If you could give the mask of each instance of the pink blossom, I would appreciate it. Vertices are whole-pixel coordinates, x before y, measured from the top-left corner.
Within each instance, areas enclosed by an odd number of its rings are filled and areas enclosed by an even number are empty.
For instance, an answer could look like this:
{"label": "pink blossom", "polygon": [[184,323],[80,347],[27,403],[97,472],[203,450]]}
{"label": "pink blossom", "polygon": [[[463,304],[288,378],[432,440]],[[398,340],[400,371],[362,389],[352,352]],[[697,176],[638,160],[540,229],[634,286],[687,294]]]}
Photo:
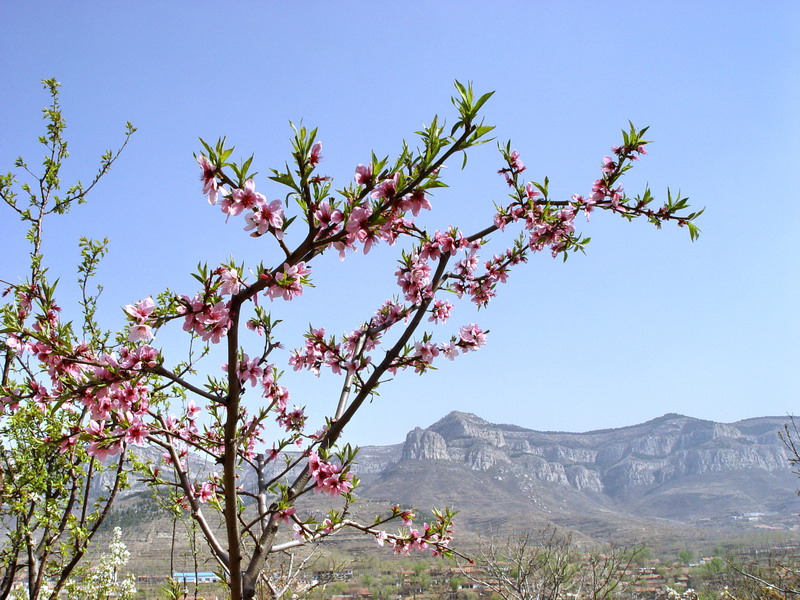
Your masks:
{"label": "pink blossom", "polygon": [[264,333],[264,328],[256,318],[246,321],[246,327],[252,331],[254,331],[258,336],[262,336]]}
{"label": "pink blossom", "polygon": [[397,186],[399,179],[399,173],[393,173],[392,177],[383,181],[373,190],[372,195],[373,198],[391,198],[395,195]]}
{"label": "pink blossom", "polygon": [[418,343],[415,344],[416,355],[420,360],[428,365],[433,362],[433,359],[439,355],[439,348],[433,344],[429,343]]}
{"label": "pink blossom", "polygon": [[512,150],[510,157],[510,165],[512,169],[518,173],[522,172],[527,168],[522,161],[519,152],[516,150]]}
{"label": "pink blossom", "polygon": [[128,340],[132,342],[147,341],[153,338],[153,334],[151,326],[141,323],[130,326]]}
{"label": "pink blossom", "polygon": [[431,210],[431,205],[423,190],[415,190],[414,192],[404,197],[400,203],[400,209],[404,211],[411,210],[414,216],[418,216],[420,210],[422,209]]}
{"label": "pink blossom", "polygon": [[61,443],[59,448],[62,453],[65,453],[69,451],[74,448],[77,443],[78,437],[77,435],[71,435],[64,438]]}
{"label": "pink blossom", "polygon": [[229,195],[224,197],[220,204],[222,211],[230,216],[236,216],[246,209],[254,209],[266,205],[266,199],[262,194],[255,192],[255,184],[252,179],[248,179],[245,184],[243,189],[234,189]]}
{"label": "pink blossom", "polygon": [[[299,371],[303,369],[306,365],[306,360],[305,356],[301,354],[299,350],[294,350],[290,356],[288,360],[289,365],[292,366],[294,371]],[[319,370],[317,367],[315,374],[319,376]]]}
{"label": "pink blossom", "polygon": [[603,165],[600,169],[605,173],[609,173],[613,172],[613,171],[616,166],[616,164],[610,156],[604,156],[603,161]]}
{"label": "pink blossom", "polygon": [[334,526],[332,521],[327,517],[317,529],[317,533],[329,533],[334,530]]}
{"label": "pink blossom", "polygon": [[402,305],[392,300],[386,300],[379,310],[376,311],[376,315],[373,319],[373,325],[378,326],[386,324],[393,324],[404,318],[408,319],[408,313],[406,313]]}
{"label": "pink blossom", "polygon": [[146,437],[148,433],[148,428],[142,421],[134,418],[125,430],[124,439],[127,443],[131,443],[137,446],[145,446],[146,442]]}
{"label": "pink blossom", "polygon": [[247,354],[243,354],[242,358],[239,362],[239,379],[243,384],[249,381],[252,387],[256,386],[258,379],[262,376],[263,372],[259,365],[259,359],[257,358],[250,360]]}
{"label": "pink blossom", "polygon": [[193,400],[189,400],[186,406],[186,414],[187,418],[191,421],[195,420],[197,416],[202,410],[197,406]]}
{"label": "pink blossom", "polygon": [[443,254],[455,254],[459,248],[465,248],[468,243],[461,232],[454,228],[446,232],[436,231],[434,235],[435,242]]}
{"label": "pink blossom", "polygon": [[268,290],[268,294],[271,299],[280,298],[289,301],[298,296],[302,296],[304,281],[311,270],[305,266],[305,262],[302,261],[293,266],[285,262],[283,272],[278,274],[274,277],[269,273],[262,273],[261,277],[271,282]]}
{"label": "pink blossom", "polygon": [[199,503],[206,503],[210,501],[215,497],[216,493],[216,484],[212,482],[206,481],[199,488],[199,489],[194,486],[193,485],[195,497]]}
{"label": "pink blossom", "polygon": [[409,527],[413,524],[413,519],[417,517],[412,510],[406,509],[399,513],[399,515],[402,521],[404,526]]}
{"label": "pink blossom", "polygon": [[294,410],[290,412],[283,412],[278,415],[277,422],[284,427],[286,432],[293,430],[299,431],[302,430],[306,419],[303,409],[302,409],[294,405]]}
{"label": "pink blossom", "polygon": [[296,512],[296,508],[292,507],[280,510],[276,514],[277,517],[285,523],[287,524],[290,522],[291,518]]}
{"label": "pink blossom", "polygon": [[592,197],[587,199],[580,195],[574,194],[571,199],[579,206],[583,207],[587,222],[590,220],[590,215],[593,210],[595,205],[597,201]]}
{"label": "pink blossom", "polygon": [[101,437],[104,435],[105,427],[105,421],[100,421],[90,420],[85,432],[94,437]]}
{"label": "pink blossom", "polygon": [[47,401],[51,399],[51,397],[46,387],[34,380],[30,380],[28,384],[33,394],[32,398],[42,412],[45,412],[47,407]]}
{"label": "pink blossom", "polygon": [[201,180],[203,183],[203,193],[207,195],[209,203],[212,205],[216,204],[218,196],[218,183],[216,178],[217,170],[204,155],[200,155],[197,160],[203,171],[201,176]]}
{"label": "pink blossom", "polygon": [[368,185],[371,181],[373,174],[372,164],[368,164],[370,165],[358,164],[355,170],[355,181],[357,185]]}
{"label": "pink blossom", "polygon": [[315,480],[315,485],[314,489],[316,493],[322,492],[334,497],[348,493],[352,490],[353,486],[351,482],[353,476],[352,473],[344,472],[342,465],[322,461],[319,457],[316,452],[310,452],[308,465],[311,476]]}
{"label": "pink blossom", "polygon": [[592,194],[591,198],[596,202],[602,201],[610,192],[607,186],[606,180],[599,179],[595,180],[592,186]]}
{"label": "pink blossom", "polygon": [[327,425],[322,427],[309,437],[313,438],[311,439],[319,440],[326,435],[329,429]]}
{"label": "pink blossom", "polygon": [[313,145],[311,149],[310,154],[308,161],[310,165],[314,166],[320,163],[322,159],[321,151],[322,147],[322,142],[318,141]]}
{"label": "pink blossom", "polygon": [[8,395],[0,397],[0,404],[2,404],[2,409],[7,410],[12,413],[19,409],[20,405],[19,392],[20,391],[13,389],[8,390]]}
{"label": "pink blossom", "polygon": [[504,263],[506,257],[501,255],[495,255],[491,261],[487,261],[484,265],[487,271],[486,276],[487,280],[491,283],[506,283],[508,278],[508,269]]}
{"label": "pink blossom", "polygon": [[106,388],[101,388],[100,392],[93,394],[87,394],[81,397],[82,403],[89,409],[91,418],[97,420],[101,420],[109,418],[113,402],[111,397],[108,397]]}
{"label": "pink blossom", "polygon": [[167,431],[176,431],[178,424],[178,418],[173,415],[169,415],[165,420],[165,427]]}
{"label": "pink blossom", "polygon": [[284,411],[290,397],[289,390],[285,387],[276,385],[273,389],[272,398],[275,403],[276,409]]}
{"label": "pink blossom", "polygon": [[153,368],[157,365],[158,350],[148,345],[144,345],[133,349],[129,349],[125,347],[120,349],[120,358],[119,365],[122,369],[131,370],[140,370],[146,368]]}
{"label": "pink blossom", "polygon": [[120,442],[109,443],[105,440],[95,441],[90,443],[87,449],[87,454],[94,457],[99,461],[103,461],[109,457],[115,455],[120,451],[121,447]]}
{"label": "pink blossom", "polygon": [[6,345],[13,350],[19,352],[22,345],[19,339],[16,336],[9,334],[6,339]]}
{"label": "pink blossom", "polygon": [[292,538],[303,541],[309,539],[310,535],[301,524],[296,523],[293,525],[293,529]]}
{"label": "pink blossom", "polygon": [[409,220],[403,218],[402,213],[394,211],[386,215],[386,221],[378,225],[377,229],[373,230],[377,235],[378,238],[385,241],[392,246],[400,236],[406,233],[413,228],[413,221]]}
{"label": "pink blossom", "polygon": [[[212,343],[218,343],[227,333],[230,326],[229,312],[227,303],[219,302],[213,306],[207,306],[200,314],[195,316],[195,320],[199,326],[202,341],[212,341]],[[195,325],[195,332],[199,328]]]}
{"label": "pink blossom", "polygon": [[511,221],[511,217],[503,212],[499,212],[495,214],[493,219],[493,223],[499,230],[504,231],[506,224]]}
{"label": "pink blossom", "polygon": [[147,320],[147,319],[153,311],[155,307],[152,297],[148,297],[132,305],[126,305],[124,308],[125,312],[141,323]]}
{"label": "pink blossom", "polygon": [[459,354],[459,350],[455,342],[451,342],[442,346],[441,350],[443,355],[451,361],[453,361],[458,354]]}
{"label": "pink blossom", "polygon": [[257,230],[253,235],[262,235],[271,230],[277,239],[283,239],[283,229],[284,216],[281,200],[275,200],[269,203],[264,202],[255,207],[254,211],[245,216],[246,225],[243,230],[248,231]]}
{"label": "pink blossom", "polygon": [[344,352],[347,354],[351,354],[353,353],[358,342],[362,337],[365,333],[364,329],[359,328],[346,335],[344,338]]}
{"label": "pink blossom", "polygon": [[429,321],[437,323],[445,323],[449,317],[453,306],[450,302],[439,299],[435,299],[433,304],[433,308],[431,310],[431,315],[428,320]]}
{"label": "pink blossom", "polygon": [[332,209],[330,205],[327,201],[323,201],[314,213],[314,216],[317,220],[321,228],[326,228],[343,221],[343,215],[341,211],[337,209]]}
{"label": "pink blossom", "polygon": [[463,349],[467,351],[472,350],[476,350],[484,345],[486,341],[486,335],[477,324],[471,324],[466,326],[461,327],[459,331],[459,340],[458,345]]}
{"label": "pink blossom", "polygon": [[359,206],[354,208],[345,227],[348,232],[355,234],[357,234],[361,231],[367,228],[369,219],[372,214],[372,209],[368,206]]}
{"label": "pink blossom", "polygon": [[221,294],[224,295],[234,294],[238,292],[241,286],[237,270],[223,266],[217,269],[216,272],[219,276],[220,280],[220,285],[217,291]]}
{"label": "pink blossom", "polygon": [[421,302],[424,297],[430,293],[429,288],[431,267],[426,261],[422,260],[418,254],[414,254],[409,261],[408,265],[399,267],[395,274],[397,277],[397,282],[404,294],[407,301],[417,303]]}
{"label": "pink blossom", "polygon": [[179,296],[180,305],[178,308],[178,312],[185,315],[183,330],[189,332],[194,331],[199,334],[202,330],[202,324],[199,319],[200,313],[204,310],[205,306],[202,295],[198,293],[191,300],[185,295]]}
{"label": "pink blossom", "polygon": [[355,246],[349,238],[344,241],[334,242],[333,246],[339,253],[339,259],[343,261],[345,258],[348,250],[353,251],[357,250]]}

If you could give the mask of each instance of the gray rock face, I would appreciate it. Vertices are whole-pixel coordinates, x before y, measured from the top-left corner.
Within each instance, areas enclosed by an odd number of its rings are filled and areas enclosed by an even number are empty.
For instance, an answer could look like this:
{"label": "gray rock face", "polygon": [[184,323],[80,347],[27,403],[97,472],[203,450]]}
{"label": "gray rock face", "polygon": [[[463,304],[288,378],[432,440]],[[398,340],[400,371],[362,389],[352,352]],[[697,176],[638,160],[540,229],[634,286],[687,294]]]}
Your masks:
{"label": "gray rock face", "polygon": [[449,460],[450,458],[445,440],[443,437],[434,431],[422,429],[418,427],[408,433],[403,449],[402,458],[405,460],[413,459],[418,460]]}
{"label": "gray rock face", "polygon": [[509,458],[505,452],[488,444],[478,444],[467,453],[465,457],[465,462],[473,469],[486,471],[493,467],[497,464],[510,462]]}
{"label": "gray rock face", "polygon": [[603,484],[597,471],[592,470],[580,465],[569,465],[565,470],[569,485],[579,490],[587,490],[599,493],[603,492]]}
{"label": "gray rock face", "polygon": [[506,444],[504,432],[496,426],[474,415],[466,413],[453,412],[429,428],[429,430],[437,432],[446,439],[453,440],[461,438],[482,440],[496,447],[504,447]]}

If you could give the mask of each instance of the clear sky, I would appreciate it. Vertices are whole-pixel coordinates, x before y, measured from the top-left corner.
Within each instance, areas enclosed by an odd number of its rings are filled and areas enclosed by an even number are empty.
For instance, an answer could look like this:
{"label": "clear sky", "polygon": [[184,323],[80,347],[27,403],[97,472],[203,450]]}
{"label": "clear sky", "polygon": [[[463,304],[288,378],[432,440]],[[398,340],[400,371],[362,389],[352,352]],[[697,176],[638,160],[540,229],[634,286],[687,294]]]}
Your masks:
{"label": "clear sky", "polygon": [[[556,197],[588,192],[602,159],[628,121],[649,126],[650,153],[624,181],[633,194],[648,182],[660,199],[668,186],[683,191],[697,208],[705,206],[701,239],[692,245],[685,230],[622,222],[609,214],[598,215],[582,231],[593,238],[587,253],[563,264],[543,254],[516,271],[486,312],[462,304],[438,335],[445,338],[461,323],[477,322],[492,331],[487,347],[425,376],[403,373],[350,425],[349,440],[361,443],[395,443],[415,426],[427,426],[451,410],[471,411],[486,419],[535,429],[580,431],[628,425],[672,412],[721,421],[797,412],[800,401],[800,296],[798,180],[800,153],[800,5],[796,2],[501,2],[412,0],[404,2],[0,2],[0,169],[8,171],[19,153],[38,163],[41,108],[48,100],[38,80],[50,76],[60,80],[73,161],[64,174],[89,179],[101,151],[119,142],[126,119],[140,129],[117,165],[89,201],[50,229],[50,266],[70,298],[79,235],[111,238],[111,252],[100,273],[105,285],[103,316],[110,327],[122,324],[121,306],[166,288],[193,295],[189,273],[200,260],[216,265],[231,255],[252,265],[278,257],[266,238],[252,239],[204,201],[192,152],[200,150],[197,139],[227,135],[241,157],[255,154],[257,188],[273,200],[285,193],[264,174],[289,158],[289,120],[320,128],[325,170],[342,188],[371,150],[388,155],[435,113],[452,119],[452,80],[473,81],[477,91],[497,91],[483,112],[501,140],[512,139],[534,180],[550,177]],[[315,284],[296,306],[274,305],[288,348],[298,346],[308,322],[335,332],[353,329],[396,290],[393,273],[398,249],[383,248],[371,255],[324,259],[314,266]],[[491,143],[473,153],[465,172],[453,163],[447,177],[452,187],[436,195],[429,222],[440,228],[455,223],[470,231],[491,219],[493,202],[505,199],[498,152]],[[336,380],[290,374],[286,379],[295,400],[317,416],[335,404]],[[22,232],[8,211],[0,215],[0,279],[16,278],[25,259]],[[162,331],[157,342],[177,348],[181,337]]]}

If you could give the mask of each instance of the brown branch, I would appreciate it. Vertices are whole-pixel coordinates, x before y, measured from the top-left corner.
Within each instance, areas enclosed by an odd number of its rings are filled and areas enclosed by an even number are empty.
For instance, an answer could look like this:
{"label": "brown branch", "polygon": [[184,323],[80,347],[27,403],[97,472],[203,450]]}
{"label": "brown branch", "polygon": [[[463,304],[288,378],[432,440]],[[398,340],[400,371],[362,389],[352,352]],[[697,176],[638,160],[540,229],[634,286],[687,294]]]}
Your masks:
{"label": "brown branch", "polygon": [[773,584],[751,573],[744,571],[734,564],[729,563],[729,566],[741,575],[766,587],[786,595],[800,595],[800,590],[791,588],[786,588]]}
{"label": "brown branch", "polygon": [[185,493],[191,508],[191,516],[199,525],[210,547],[215,558],[224,569],[229,571],[230,567],[228,554],[221,546],[208,523],[196,499],[192,493],[192,485],[189,480],[187,472],[181,467],[180,458],[175,448],[171,443],[161,442],[158,444],[165,448],[170,455],[172,463],[173,469],[178,476],[180,485]]}
{"label": "brown branch", "polygon": [[221,397],[207,392],[191,384],[172,372],[160,365],[150,369],[144,369],[144,371],[159,375],[171,380],[175,383],[196,394],[213,402],[221,403],[225,400]]}

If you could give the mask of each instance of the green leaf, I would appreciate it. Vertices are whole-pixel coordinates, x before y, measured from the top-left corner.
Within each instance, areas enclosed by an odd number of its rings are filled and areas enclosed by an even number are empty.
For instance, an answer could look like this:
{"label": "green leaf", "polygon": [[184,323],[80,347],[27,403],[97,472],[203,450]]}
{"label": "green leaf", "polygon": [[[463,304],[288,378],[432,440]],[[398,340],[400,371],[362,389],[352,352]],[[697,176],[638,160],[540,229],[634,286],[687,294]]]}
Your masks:
{"label": "green leaf", "polygon": [[700,229],[692,222],[687,222],[686,224],[689,230],[690,236],[691,241],[695,242],[698,238],[700,233]]}
{"label": "green leaf", "polygon": [[474,112],[478,112],[483,105],[495,92],[493,91],[485,94],[480,97],[474,106]]}

